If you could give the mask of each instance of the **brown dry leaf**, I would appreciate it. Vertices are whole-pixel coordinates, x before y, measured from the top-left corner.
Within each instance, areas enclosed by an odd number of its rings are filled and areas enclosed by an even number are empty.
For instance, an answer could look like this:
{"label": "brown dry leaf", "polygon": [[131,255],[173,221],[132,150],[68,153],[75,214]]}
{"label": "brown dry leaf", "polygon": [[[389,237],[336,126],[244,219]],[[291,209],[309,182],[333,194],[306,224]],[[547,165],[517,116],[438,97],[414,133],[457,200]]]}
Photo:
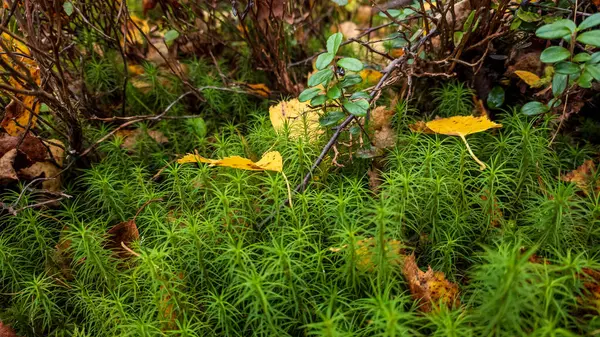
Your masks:
{"label": "brown dry leaf", "polygon": [[418,132],[428,134],[434,134],[435,132],[427,127],[426,123],[423,121],[418,121],[416,122],[408,125],[410,130],[414,132]]}
{"label": "brown dry leaf", "polygon": [[561,180],[568,182],[573,182],[580,189],[584,192],[586,196],[593,190],[596,192],[600,191],[600,179],[593,180],[596,172],[596,166],[593,160],[587,160],[576,169],[562,176],[561,175]]}
{"label": "brown dry leaf", "polygon": [[197,154],[188,154],[176,161],[181,164],[186,163],[196,163],[198,162],[207,163],[211,166],[217,166],[228,167],[246,170],[259,171],[269,170],[271,171],[282,172],[283,164],[281,154],[275,151],[265,153],[259,161],[254,162],[249,159],[238,156],[233,156],[215,160],[205,158]]}
{"label": "brown dry leaf", "polygon": [[333,27],[335,31],[333,32],[339,31],[344,36],[345,40],[358,37],[361,33],[357,24],[351,21],[346,21],[339,24],[338,27]]}
{"label": "brown dry leaf", "polygon": [[256,84],[247,84],[247,86],[251,89],[250,92],[251,92],[265,98],[268,98],[271,92],[269,88],[264,84],[260,83]]}
{"label": "brown dry leaf", "polygon": [[134,219],[125,221],[118,224],[113,227],[108,231],[109,239],[107,242],[107,247],[115,253],[119,257],[122,259],[126,259],[134,255],[129,248],[131,247],[131,244],[139,239],[139,232],[136,224]]}
{"label": "brown dry leaf", "polygon": [[595,5],[597,9],[600,9],[600,0],[592,0],[593,4]]}
{"label": "brown dry leaf", "polygon": [[48,178],[55,177],[52,179],[42,181],[42,187],[47,190],[57,192],[55,191],[60,191],[62,180],[60,174],[65,156],[64,151],[64,144],[58,140],[53,140],[44,141],[46,147],[49,149],[52,156],[48,156],[48,160],[40,161],[34,163],[30,166],[23,169],[19,170],[19,176],[28,179],[34,179],[40,177]]}
{"label": "brown dry leaf", "polygon": [[[490,216],[490,222],[491,226],[495,228],[500,226],[500,222],[503,218],[503,214],[502,210],[499,205],[498,199],[494,196],[493,199],[491,208],[487,211]],[[488,194],[489,195],[488,191],[487,190],[482,194],[480,196],[481,201],[485,201],[489,200]]]}
{"label": "brown dry leaf", "polygon": [[[143,135],[141,129],[129,130],[121,129],[116,132],[115,135],[116,136],[123,138],[123,142],[120,147],[130,150],[134,150],[136,145]],[[160,144],[163,144],[169,141],[167,137],[161,132],[156,130],[146,130],[148,136]]]}
{"label": "brown dry leaf", "polygon": [[9,326],[0,321],[0,337],[19,337],[14,330]]}
{"label": "brown dry leaf", "polygon": [[381,129],[375,131],[373,142],[375,147],[382,149],[393,147],[396,143],[397,135],[394,129],[390,127],[386,126]]}
{"label": "brown dry leaf", "polygon": [[[357,268],[363,271],[373,271],[377,265],[377,261],[378,257],[376,256],[377,242],[374,236],[357,241],[354,252]],[[389,263],[396,265],[402,265],[405,257],[403,254],[403,246],[400,240],[386,240],[386,258]],[[329,248],[329,250],[337,253],[349,247],[345,245],[340,248]]]}
{"label": "brown dry leaf", "polygon": [[379,106],[372,110],[371,115],[371,120],[370,122],[373,129],[377,130],[381,129],[385,127],[390,127],[392,119],[394,115],[394,111],[384,106]]}
{"label": "brown dry leaf", "polygon": [[143,15],[146,16],[148,11],[154,9],[156,6],[158,2],[157,0],[144,0],[142,1]]}
{"label": "brown dry leaf", "polygon": [[471,156],[480,166],[480,170],[484,170],[487,166],[477,158],[473,153],[465,137],[470,134],[481,132],[493,128],[499,128],[503,125],[492,122],[487,116],[476,117],[472,116],[452,116],[454,117],[438,119],[426,123],[427,127],[437,133],[452,136],[459,136],[465,144]]}
{"label": "brown dry leaf", "polygon": [[311,140],[315,140],[324,131],[320,128],[319,121],[319,115],[316,109],[310,109],[308,102],[299,102],[298,99],[292,99],[288,101],[282,101],[277,104],[269,108],[269,113],[271,122],[275,131],[279,133],[285,130],[286,126],[289,133],[289,138],[296,139],[306,136]]}
{"label": "brown dry leaf", "polygon": [[[47,149],[42,141],[28,133],[24,136],[11,136],[7,134],[0,134],[0,157],[9,151],[18,147],[18,151],[26,156],[26,158],[30,163],[47,160],[48,156]],[[28,166],[23,163],[22,167]]]}
{"label": "brown dry leaf", "polygon": [[284,8],[285,3],[284,0],[257,0],[257,17],[258,21],[264,21],[268,19],[281,19],[284,17],[285,7]]}
{"label": "brown dry leaf", "polygon": [[520,70],[513,72],[526,83],[531,87],[536,88],[541,79],[540,78],[540,77],[535,74],[528,71]]}
{"label": "brown dry leaf", "polygon": [[360,6],[359,6],[354,16],[353,20],[362,26],[364,25],[368,25],[369,22],[372,15],[372,7],[367,5],[362,5]]}
{"label": "brown dry leaf", "polygon": [[381,175],[381,171],[378,170],[373,168],[369,168],[368,172],[367,170],[367,175],[369,179],[369,188],[373,193],[377,195],[379,193],[380,187],[382,183]]}
{"label": "brown dry leaf", "polygon": [[458,296],[459,291],[457,285],[451,282],[446,279],[444,273],[433,271],[429,266],[427,272],[421,271],[416,262],[414,254],[404,258],[403,274],[408,283],[411,294],[414,300],[419,301],[421,305],[420,310],[424,312],[430,312],[440,302],[444,305],[451,307],[456,306],[460,304]]}
{"label": "brown dry leaf", "polygon": [[150,46],[149,45],[145,60],[159,66],[163,65],[172,60],[172,58],[169,53],[169,49],[165,42],[163,37],[156,38],[151,38],[150,41],[154,47]]}
{"label": "brown dry leaf", "polygon": [[0,159],[0,185],[6,185],[18,180],[17,174],[13,166],[15,159],[17,155],[17,149],[12,149],[3,155]]}

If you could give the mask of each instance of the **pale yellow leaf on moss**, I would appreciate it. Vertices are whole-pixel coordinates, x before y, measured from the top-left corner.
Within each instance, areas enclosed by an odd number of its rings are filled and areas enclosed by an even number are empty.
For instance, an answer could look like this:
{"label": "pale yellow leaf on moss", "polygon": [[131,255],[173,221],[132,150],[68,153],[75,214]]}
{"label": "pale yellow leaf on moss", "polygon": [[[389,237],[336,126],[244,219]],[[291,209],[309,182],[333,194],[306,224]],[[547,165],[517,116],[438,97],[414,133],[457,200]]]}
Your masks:
{"label": "pale yellow leaf on moss", "polygon": [[540,77],[535,74],[528,71],[518,70],[514,72],[514,73],[526,83],[531,87],[535,87],[539,82],[541,80]]}
{"label": "pale yellow leaf on moss", "polygon": [[218,166],[235,168],[247,170],[258,171],[270,170],[271,171],[282,172],[283,165],[281,153],[275,151],[265,153],[259,161],[255,162],[247,158],[236,156],[226,157],[222,159],[211,159],[205,158],[197,154],[188,154],[177,160],[177,162],[181,164],[186,163],[193,163],[200,162],[209,164],[212,166]]}
{"label": "pale yellow leaf on moss", "polygon": [[457,136],[461,137],[473,159],[480,165],[480,169],[484,170],[487,166],[475,156],[465,138],[467,135],[484,131],[493,128],[499,128],[503,125],[492,122],[487,116],[473,117],[475,116],[452,116],[454,117],[438,119],[426,123],[427,128],[428,128],[436,133],[453,136]]}
{"label": "pale yellow leaf on moss", "polygon": [[282,101],[275,105],[270,107],[269,110],[270,119],[274,129],[278,133],[283,132],[287,127],[288,133],[290,138],[295,139],[302,137],[306,137],[311,140],[315,139],[324,131],[320,129],[319,120],[319,115],[316,109],[310,109],[308,102],[299,102],[298,99],[292,99],[288,101]]}
{"label": "pale yellow leaf on moss", "polygon": [[452,116],[454,117],[438,119],[426,123],[427,127],[437,133],[446,135],[459,136],[466,136],[470,134],[481,132],[493,128],[499,128],[503,125],[495,123],[487,118],[487,116],[476,117],[472,116]]}

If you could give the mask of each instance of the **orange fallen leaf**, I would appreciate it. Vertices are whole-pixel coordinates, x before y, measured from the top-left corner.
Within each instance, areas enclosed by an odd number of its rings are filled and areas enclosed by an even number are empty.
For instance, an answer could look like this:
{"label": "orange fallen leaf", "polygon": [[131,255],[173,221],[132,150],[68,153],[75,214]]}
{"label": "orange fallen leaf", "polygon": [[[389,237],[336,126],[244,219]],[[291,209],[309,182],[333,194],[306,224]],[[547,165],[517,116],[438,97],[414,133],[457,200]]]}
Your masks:
{"label": "orange fallen leaf", "polygon": [[458,296],[459,292],[457,285],[447,280],[443,272],[433,271],[430,266],[426,272],[421,271],[416,263],[414,254],[404,258],[403,274],[408,283],[411,294],[414,300],[419,301],[421,305],[420,310],[424,312],[429,312],[439,303],[449,306],[456,306],[460,304]]}
{"label": "orange fallen leaf", "polygon": [[472,116],[452,116],[454,117],[438,119],[426,123],[427,127],[437,133],[452,136],[459,136],[465,144],[471,156],[480,166],[480,170],[484,170],[487,166],[475,156],[466,140],[465,136],[475,133],[485,131],[491,128],[499,128],[503,125],[492,122],[487,116],[476,117]]}
{"label": "orange fallen leaf", "polygon": [[226,157],[222,159],[207,159],[197,154],[188,154],[177,160],[177,162],[181,164],[186,163],[194,163],[198,162],[207,163],[211,166],[218,166],[235,168],[247,170],[258,171],[270,170],[271,171],[282,172],[283,164],[281,154],[275,151],[265,153],[259,161],[254,162],[249,159],[237,156]]}
{"label": "orange fallen leaf", "polygon": [[4,322],[0,321],[0,337],[18,337],[18,336],[12,327],[3,323]]}
{"label": "orange fallen leaf", "polygon": [[271,92],[269,88],[264,84],[260,83],[256,84],[247,84],[247,86],[251,89],[250,92],[251,92],[265,98],[268,98]]}
{"label": "orange fallen leaf", "polygon": [[594,181],[596,170],[596,166],[593,160],[587,160],[576,169],[562,176],[561,175],[561,180],[568,182],[572,182],[585,193],[586,197],[592,190],[596,192],[600,191],[600,179],[597,179]]}

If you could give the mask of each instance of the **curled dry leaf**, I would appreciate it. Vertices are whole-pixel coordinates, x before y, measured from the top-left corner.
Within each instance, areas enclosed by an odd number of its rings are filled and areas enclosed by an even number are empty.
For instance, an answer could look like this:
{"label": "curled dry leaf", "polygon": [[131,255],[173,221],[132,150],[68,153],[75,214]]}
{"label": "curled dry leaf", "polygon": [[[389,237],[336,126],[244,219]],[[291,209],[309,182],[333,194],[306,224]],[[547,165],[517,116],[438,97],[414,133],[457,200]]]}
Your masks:
{"label": "curled dry leaf", "polygon": [[460,304],[458,296],[459,292],[457,285],[447,280],[443,272],[433,271],[429,266],[426,273],[420,270],[416,262],[414,254],[404,258],[404,264],[402,272],[408,284],[413,299],[420,302],[420,310],[424,312],[429,312],[439,303],[448,306],[456,306]]}
{"label": "curled dry leaf", "polygon": [[113,227],[108,231],[109,239],[107,242],[107,247],[115,253],[116,255],[122,259],[126,259],[134,255],[129,248],[133,242],[139,239],[139,232],[136,224],[134,219],[125,221],[118,224]]}
{"label": "curled dry leaf", "polygon": [[0,337],[18,337],[18,336],[12,327],[9,326],[0,321]]}
{"label": "curled dry leaf", "polygon": [[18,180],[17,174],[13,166],[14,165],[14,161],[17,155],[17,149],[12,149],[4,154],[0,159],[0,185],[6,185]]}
{"label": "curled dry leaf", "polygon": [[587,160],[576,169],[560,177],[564,181],[569,182],[573,182],[580,189],[581,189],[586,196],[592,191],[599,192],[600,190],[600,179],[596,178],[596,166],[593,160]]}
{"label": "curled dry leaf", "polygon": [[22,169],[18,171],[19,176],[28,179],[33,179],[41,177],[46,178],[53,178],[42,181],[42,187],[46,190],[55,192],[60,191],[62,180],[60,176],[65,155],[64,152],[64,146],[62,142],[53,139],[44,142],[45,146],[44,147],[46,150],[46,146],[50,150],[51,158],[49,154],[47,160],[35,162],[30,166]]}
{"label": "curled dry leaf", "polygon": [[379,130],[376,130],[373,141],[375,147],[382,149],[393,147],[396,144],[397,134],[395,130],[388,126],[385,126]]}
{"label": "curled dry leaf", "polygon": [[471,156],[480,166],[480,170],[484,170],[487,166],[475,156],[465,138],[468,135],[488,130],[492,128],[499,128],[503,125],[492,122],[487,116],[473,117],[475,116],[454,116],[449,118],[437,119],[426,123],[427,127],[437,133],[446,135],[459,136],[465,144]]}
{"label": "curled dry leaf", "polygon": [[[143,131],[140,129],[131,130],[121,129],[116,132],[115,135],[116,136],[123,138],[123,142],[120,147],[130,150],[135,149],[137,143],[143,136]],[[146,130],[147,135],[158,143],[161,144],[166,143],[170,140],[161,132],[156,130]]]}
{"label": "curled dry leaf", "polygon": [[254,162],[249,159],[238,156],[233,156],[215,160],[205,158],[197,154],[188,154],[176,161],[181,164],[186,163],[194,163],[198,162],[207,163],[211,166],[217,166],[228,167],[246,170],[259,171],[263,171],[267,170],[281,172],[283,167],[282,158],[280,152],[275,151],[265,153],[259,161]]}
{"label": "curled dry leaf", "polygon": [[314,140],[324,131],[320,128],[319,121],[319,115],[316,109],[311,109],[307,102],[299,102],[298,99],[292,99],[288,101],[282,101],[275,105],[269,108],[269,113],[271,122],[276,132],[281,133],[287,128],[290,139],[296,139],[307,136],[309,140]]}
{"label": "curled dry leaf", "polygon": [[418,132],[428,134],[434,134],[435,132],[427,127],[426,123],[423,121],[418,121],[416,122],[408,125],[410,130],[414,132]]}

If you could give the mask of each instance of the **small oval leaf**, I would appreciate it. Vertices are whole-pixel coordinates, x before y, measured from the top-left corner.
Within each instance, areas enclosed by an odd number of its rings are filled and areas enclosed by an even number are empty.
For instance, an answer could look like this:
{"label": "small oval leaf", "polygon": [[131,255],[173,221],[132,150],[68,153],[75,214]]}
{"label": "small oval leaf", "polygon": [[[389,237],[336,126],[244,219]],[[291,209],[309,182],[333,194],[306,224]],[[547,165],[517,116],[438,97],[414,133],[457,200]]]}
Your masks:
{"label": "small oval leaf", "polygon": [[539,59],[545,63],[553,63],[562,61],[570,57],[570,51],[563,47],[557,46],[553,46],[545,49],[542,53]]}
{"label": "small oval leaf", "polygon": [[316,68],[319,70],[325,69],[326,67],[330,65],[334,58],[334,54],[327,52],[329,53],[323,53],[318,56],[316,62]]}
{"label": "small oval leaf", "polygon": [[337,61],[337,65],[347,70],[357,72],[362,70],[363,68],[363,64],[360,60],[353,58],[343,58]]}
{"label": "small oval leaf", "polygon": [[549,107],[541,103],[536,101],[532,101],[527,103],[522,107],[521,112],[526,115],[528,116],[532,116],[544,113],[548,111]]}

